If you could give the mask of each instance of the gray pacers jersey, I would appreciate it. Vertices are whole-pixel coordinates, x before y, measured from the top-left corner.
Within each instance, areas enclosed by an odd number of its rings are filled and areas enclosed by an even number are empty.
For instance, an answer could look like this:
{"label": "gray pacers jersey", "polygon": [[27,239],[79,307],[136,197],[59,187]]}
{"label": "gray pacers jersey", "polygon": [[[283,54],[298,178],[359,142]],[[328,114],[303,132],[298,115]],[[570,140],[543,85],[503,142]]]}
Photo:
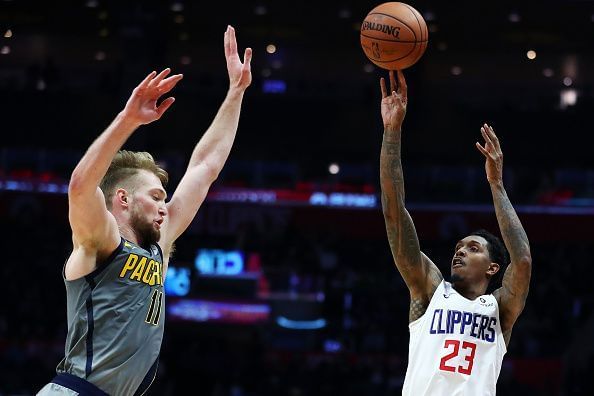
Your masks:
{"label": "gray pacers jersey", "polygon": [[115,252],[92,273],[82,278],[71,281],[66,280],[68,332],[65,349],[65,357],[57,367],[58,374],[65,372],[87,380],[110,395],[135,395],[141,384],[148,388],[147,381],[143,381],[157,360],[162,342],[164,328],[163,257],[159,246],[151,245],[149,251],[123,239]]}

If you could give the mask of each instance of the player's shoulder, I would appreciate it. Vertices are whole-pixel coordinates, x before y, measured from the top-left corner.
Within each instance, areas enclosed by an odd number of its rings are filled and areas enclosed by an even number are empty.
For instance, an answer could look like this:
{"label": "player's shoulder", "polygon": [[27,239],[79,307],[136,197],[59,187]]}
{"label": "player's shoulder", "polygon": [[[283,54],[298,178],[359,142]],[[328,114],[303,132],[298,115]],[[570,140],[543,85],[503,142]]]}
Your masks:
{"label": "player's shoulder", "polygon": [[490,295],[491,296],[495,299],[498,304],[500,304],[501,300],[501,298],[502,288],[501,287],[493,291]]}

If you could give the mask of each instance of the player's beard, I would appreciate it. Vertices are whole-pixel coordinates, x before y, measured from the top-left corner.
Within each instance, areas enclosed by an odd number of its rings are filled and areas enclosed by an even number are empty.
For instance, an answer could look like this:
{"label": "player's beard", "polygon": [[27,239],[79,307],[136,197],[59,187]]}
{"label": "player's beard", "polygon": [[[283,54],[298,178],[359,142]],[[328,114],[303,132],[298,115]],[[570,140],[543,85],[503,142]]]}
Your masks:
{"label": "player's beard", "polygon": [[139,241],[138,241],[140,245],[147,246],[152,244],[156,244],[160,238],[160,230],[155,229],[152,221],[148,221],[143,217],[141,212],[135,208],[132,212],[131,216],[130,221],[131,226],[135,233]]}

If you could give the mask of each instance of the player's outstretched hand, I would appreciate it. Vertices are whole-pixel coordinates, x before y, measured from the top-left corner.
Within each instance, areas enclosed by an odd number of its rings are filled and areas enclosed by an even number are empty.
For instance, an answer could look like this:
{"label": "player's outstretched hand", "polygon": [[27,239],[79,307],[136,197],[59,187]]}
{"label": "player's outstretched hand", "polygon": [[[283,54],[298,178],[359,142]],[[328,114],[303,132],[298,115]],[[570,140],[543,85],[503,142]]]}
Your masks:
{"label": "player's outstretched hand", "polygon": [[381,112],[385,130],[400,131],[406,113],[407,103],[407,85],[402,71],[398,70],[398,83],[397,85],[394,76],[394,71],[389,71],[390,85],[390,93],[387,92],[386,86],[384,78],[380,78],[380,86],[382,95],[381,108]]}
{"label": "player's outstretched hand", "polygon": [[477,149],[485,156],[486,160],[485,166],[488,183],[497,183],[502,181],[503,155],[499,141],[492,127],[485,123],[481,128],[481,133],[485,141],[484,147],[478,141],[476,144]]}
{"label": "player's outstretched hand", "polygon": [[130,121],[139,125],[147,124],[159,119],[172,104],[175,100],[174,97],[168,97],[162,101],[158,106],[157,103],[160,97],[166,94],[173,89],[178,82],[183,78],[183,74],[178,74],[167,77],[171,71],[168,67],[157,75],[155,71],[151,72],[133,91],[124,108],[123,115]]}
{"label": "player's outstretched hand", "polygon": [[230,88],[236,88],[244,91],[251,83],[252,79],[250,62],[252,57],[252,48],[245,48],[243,63],[241,61],[238,54],[236,37],[235,34],[235,29],[229,25],[224,35],[224,44],[226,60],[230,83]]}

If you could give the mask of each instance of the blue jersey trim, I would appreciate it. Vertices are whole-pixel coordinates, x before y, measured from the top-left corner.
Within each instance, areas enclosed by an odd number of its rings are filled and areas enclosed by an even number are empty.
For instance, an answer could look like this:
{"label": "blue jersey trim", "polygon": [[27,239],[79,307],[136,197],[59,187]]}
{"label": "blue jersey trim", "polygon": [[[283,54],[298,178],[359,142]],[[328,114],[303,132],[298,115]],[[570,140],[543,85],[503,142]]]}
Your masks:
{"label": "blue jersey trim", "polygon": [[87,317],[87,325],[86,348],[87,358],[85,370],[85,377],[87,378],[90,376],[92,368],[93,352],[93,338],[94,326],[93,305],[92,294],[95,287],[95,281],[91,278],[85,277],[91,289],[86,301]]}
{"label": "blue jersey trim", "polygon": [[51,382],[55,384],[60,385],[77,392],[81,395],[90,396],[109,396],[108,394],[93,384],[83,379],[68,373],[59,373]]}
{"label": "blue jersey trim", "polygon": [[164,259],[163,251],[162,250],[159,244],[158,243],[154,245],[157,247],[157,248],[161,257],[161,263],[163,263]]}

